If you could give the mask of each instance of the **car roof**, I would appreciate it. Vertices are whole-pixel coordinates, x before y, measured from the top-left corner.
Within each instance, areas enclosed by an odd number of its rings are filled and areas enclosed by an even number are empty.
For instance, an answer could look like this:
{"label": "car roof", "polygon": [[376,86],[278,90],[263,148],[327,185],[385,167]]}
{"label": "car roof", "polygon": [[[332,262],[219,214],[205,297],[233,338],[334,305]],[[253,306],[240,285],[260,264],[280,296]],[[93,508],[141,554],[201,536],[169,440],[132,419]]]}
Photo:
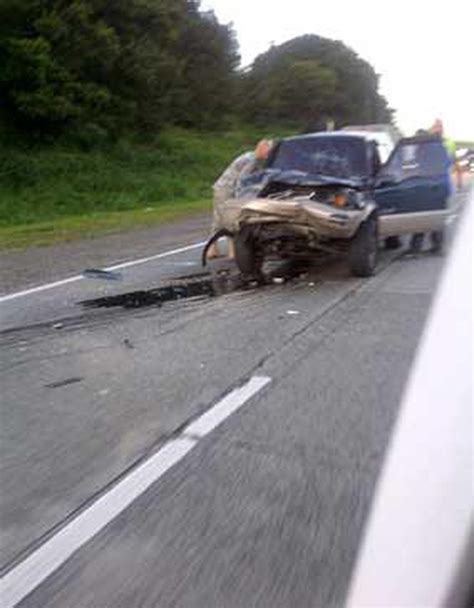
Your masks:
{"label": "car roof", "polygon": [[388,132],[384,131],[359,131],[353,130],[355,131],[344,131],[341,133],[362,137],[368,140],[373,141],[379,141],[383,140],[394,145],[394,143]]}
{"label": "car roof", "polygon": [[370,133],[362,132],[357,133],[337,131],[325,131],[323,132],[318,132],[303,134],[304,135],[291,136],[283,139],[283,141],[296,141],[308,139],[343,138],[360,139],[369,140],[373,139]]}

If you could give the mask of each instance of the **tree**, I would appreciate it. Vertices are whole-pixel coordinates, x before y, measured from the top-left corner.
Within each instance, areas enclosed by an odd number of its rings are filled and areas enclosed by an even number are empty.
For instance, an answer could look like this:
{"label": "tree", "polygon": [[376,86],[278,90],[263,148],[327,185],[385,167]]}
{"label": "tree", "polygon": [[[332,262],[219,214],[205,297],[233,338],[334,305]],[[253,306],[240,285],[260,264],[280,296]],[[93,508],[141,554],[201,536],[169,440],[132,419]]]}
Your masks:
{"label": "tree", "polygon": [[271,48],[257,58],[242,82],[243,100],[242,109],[245,116],[257,122],[270,124],[275,121],[304,127],[310,122],[321,122],[330,118],[340,125],[350,123],[391,122],[391,113],[385,100],[378,91],[378,77],[371,65],[341,42],[327,39],[313,35],[306,35]]}
{"label": "tree", "polygon": [[226,116],[235,113],[236,71],[239,61],[238,44],[231,26],[220,24],[212,11],[201,13],[196,12],[187,20],[187,25],[180,36],[179,55],[182,61],[182,78],[180,94],[179,112],[174,120],[183,125],[211,128],[219,125]]}

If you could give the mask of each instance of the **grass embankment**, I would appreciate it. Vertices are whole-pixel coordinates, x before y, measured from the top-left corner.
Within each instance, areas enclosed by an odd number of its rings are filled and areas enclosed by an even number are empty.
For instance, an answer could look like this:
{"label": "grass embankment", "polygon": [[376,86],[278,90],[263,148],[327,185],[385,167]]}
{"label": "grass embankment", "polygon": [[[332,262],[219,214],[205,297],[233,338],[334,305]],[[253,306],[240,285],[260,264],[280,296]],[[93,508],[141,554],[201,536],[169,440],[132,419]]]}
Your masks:
{"label": "grass embankment", "polygon": [[123,141],[106,148],[84,151],[67,146],[32,147],[28,148],[10,147],[0,150],[0,248],[24,247],[30,245],[41,245],[127,229],[132,227],[153,225],[211,209],[211,186],[216,177],[237,154],[252,147],[262,134],[251,130],[236,130],[224,133],[201,133],[169,128],[152,142]]}

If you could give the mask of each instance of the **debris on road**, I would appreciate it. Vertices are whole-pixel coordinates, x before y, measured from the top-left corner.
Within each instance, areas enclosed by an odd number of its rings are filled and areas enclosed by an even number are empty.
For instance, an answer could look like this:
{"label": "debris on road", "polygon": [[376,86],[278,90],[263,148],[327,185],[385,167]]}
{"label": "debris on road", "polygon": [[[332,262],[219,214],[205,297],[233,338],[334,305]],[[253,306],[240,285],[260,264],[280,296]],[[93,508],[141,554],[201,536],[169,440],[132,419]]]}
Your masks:
{"label": "debris on road", "polygon": [[66,379],[48,384],[45,385],[46,388],[57,388],[77,383],[82,381],[84,379],[81,377],[72,377]]}
{"label": "debris on road", "polygon": [[55,329],[62,329],[64,325],[63,323],[59,322],[55,323],[51,326]]}
{"label": "debris on road", "polygon": [[106,280],[115,281],[119,281],[123,279],[122,273],[115,271],[111,271],[100,269],[90,268],[84,270],[82,274],[86,278]]}
{"label": "debris on road", "polygon": [[241,275],[223,274],[210,275],[209,273],[199,273],[183,277],[177,277],[175,284],[155,288],[105,296],[77,302],[81,305],[90,308],[103,308],[120,307],[128,309],[147,307],[153,306],[160,307],[166,302],[183,300],[193,298],[210,298],[225,295],[239,290],[257,287],[261,285],[261,281],[256,280],[248,282]]}
{"label": "debris on road", "polygon": [[289,310],[288,309],[287,314],[292,316],[297,315],[301,314],[300,313],[300,311],[294,310]]}
{"label": "debris on road", "polygon": [[189,298],[198,297],[211,297],[216,295],[216,290],[212,281],[208,280],[191,282],[180,285],[173,285],[155,288],[150,290],[143,290],[88,300],[79,303],[86,307],[103,308],[118,307],[129,308],[138,308],[150,306],[154,306],[161,307],[164,302],[173,301]]}
{"label": "debris on road", "polygon": [[283,277],[274,277],[272,280],[273,283],[276,284],[282,284],[286,281],[285,280]]}

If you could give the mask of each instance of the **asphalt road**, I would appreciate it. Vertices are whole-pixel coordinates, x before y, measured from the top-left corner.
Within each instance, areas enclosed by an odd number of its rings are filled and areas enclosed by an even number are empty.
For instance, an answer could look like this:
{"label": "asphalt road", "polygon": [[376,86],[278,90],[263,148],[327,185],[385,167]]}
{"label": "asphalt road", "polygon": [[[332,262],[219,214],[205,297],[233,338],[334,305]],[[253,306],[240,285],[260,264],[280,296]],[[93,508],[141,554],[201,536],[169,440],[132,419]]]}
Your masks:
{"label": "asphalt road", "polygon": [[[1,562],[6,578],[104,496],[178,436],[191,423],[252,377],[266,378],[269,382],[205,436],[189,434],[191,450],[147,487],[131,505],[102,527],[19,604],[23,606],[68,608],[166,606],[216,607],[342,605],[375,485],[405,383],[444,261],[428,253],[411,256],[402,251],[381,253],[378,275],[368,280],[352,279],[340,260],[305,269],[275,265],[271,276],[285,279],[264,286],[242,285],[231,263],[215,262],[204,276],[199,265],[199,230],[178,244],[191,248],[175,253],[176,245],[139,253],[161,257],[118,269],[120,280],[80,279],[81,266],[73,269],[75,280],[37,291],[30,278],[1,300],[1,371],[2,393],[0,518],[2,529]],[[101,267],[118,263],[101,253]],[[455,214],[467,198],[467,192],[456,200]],[[91,267],[92,247],[82,261]],[[68,278],[51,272],[51,280]],[[12,297],[24,288],[34,291]]]}

